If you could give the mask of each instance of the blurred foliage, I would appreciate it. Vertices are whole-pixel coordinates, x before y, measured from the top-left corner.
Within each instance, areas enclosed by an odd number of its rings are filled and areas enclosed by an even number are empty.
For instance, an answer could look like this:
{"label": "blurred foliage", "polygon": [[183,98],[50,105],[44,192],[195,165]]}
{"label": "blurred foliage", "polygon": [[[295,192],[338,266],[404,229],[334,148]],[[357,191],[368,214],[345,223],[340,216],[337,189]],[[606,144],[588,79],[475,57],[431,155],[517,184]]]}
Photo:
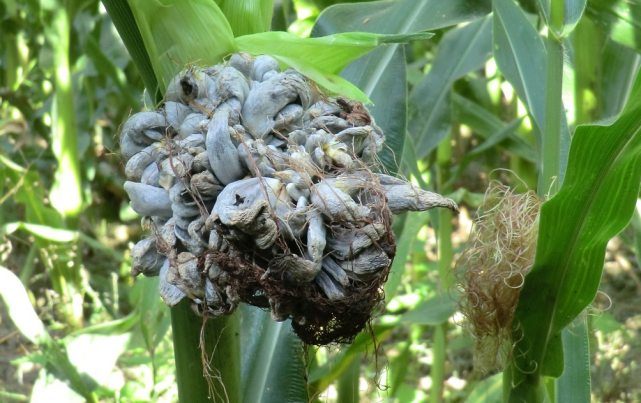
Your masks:
{"label": "blurred foliage", "polygon": [[[54,392],[60,401],[84,401],[82,387],[98,402],[177,401],[169,314],[157,295],[157,279],[131,279],[128,248],[144,235],[122,189],[124,168],[118,153],[118,128],[129,115],[156,103],[144,91],[143,82],[102,4],[94,0],[4,0],[0,8],[0,262],[18,277],[31,304],[13,297],[0,310],[0,401],[51,401]],[[437,379],[446,402],[502,402],[501,374],[482,374],[473,368],[470,337],[455,323],[461,321],[447,287],[444,253],[455,261],[467,244],[473,219],[489,179],[499,179],[510,186],[536,188],[542,100],[526,93],[541,90],[537,72],[520,75],[503,60],[493,58],[492,34],[501,20],[504,34],[509,36],[508,18],[492,21],[489,2],[454,0],[448,6],[461,6],[461,17],[442,22],[430,7],[441,7],[444,1],[414,1],[435,19],[411,30],[406,21],[395,27],[394,14],[375,14],[404,7],[409,0],[337,6],[334,0],[275,0],[272,28],[308,37],[316,32],[359,29],[388,34],[431,29],[436,36],[406,45],[392,45],[347,67],[342,76],[370,89],[360,88],[376,103],[375,95],[386,97],[385,80],[399,78],[379,74],[379,81],[367,81],[374,73],[388,67],[384,62],[405,60],[409,119],[380,122],[410,135],[394,147],[398,171],[419,186],[445,190],[462,205],[462,214],[452,222],[450,250],[437,238],[449,232],[446,215],[430,213],[410,213],[395,222],[399,250],[386,291],[389,299],[370,330],[361,334],[352,345],[307,349],[309,393],[316,401],[386,401],[413,402],[434,401]],[[621,111],[641,63],[638,28],[641,24],[638,1],[589,0],[573,34],[565,40],[566,53],[563,94],[569,134],[577,125],[617,116]],[[641,402],[638,380],[641,376],[641,217],[637,210],[631,224],[608,244],[600,292],[586,313],[589,329],[593,402]],[[74,216],[50,199],[62,157],[59,146],[78,158],[80,181],[74,189],[81,195],[82,212]],[[35,313],[48,335],[45,342],[18,335],[5,309]],[[520,9],[532,32],[540,32],[545,24],[537,14],[536,1],[520,0]],[[525,42],[512,50],[527,68],[541,70],[535,51]],[[74,126],[75,143],[57,142],[54,133],[59,122]],[[61,103],[61,67],[67,66],[72,103]],[[81,387],[54,357],[62,354],[80,376]],[[62,50],[54,34],[68,37],[68,46]],[[332,14],[352,18],[332,26]],[[54,24],[61,11],[68,24]],[[64,50],[67,64],[58,59]]]}

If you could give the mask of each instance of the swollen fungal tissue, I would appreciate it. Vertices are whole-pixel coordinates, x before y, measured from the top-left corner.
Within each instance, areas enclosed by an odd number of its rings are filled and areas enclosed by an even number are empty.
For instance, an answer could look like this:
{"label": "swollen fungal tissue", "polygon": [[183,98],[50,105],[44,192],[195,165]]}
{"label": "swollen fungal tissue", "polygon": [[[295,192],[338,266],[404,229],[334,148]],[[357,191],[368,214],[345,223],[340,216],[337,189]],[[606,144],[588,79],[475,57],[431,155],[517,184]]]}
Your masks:
{"label": "swollen fungal tissue", "polygon": [[131,252],[134,263],[132,275],[160,276],[160,295],[170,307],[189,297],[196,313],[217,316],[231,314],[241,302],[268,309],[275,320],[292,319],[292,328],[309,345],[349,341],[371,320],[372,311],[383,298],[382,289],[395,253],[395,239],[391,228],[392,214],[442,207],[459,211],[454,201],[420,189],[399,178],[377,172],[376,156],[383,146],[385,136],[361,102],[327,96],[302,74],[290,69],[281,72],[275,58],[235,54],[225,63],[205,68],[187,68],[171,81],[159,110],[136,113],[127,120],[121,131],[121,153],[127,162],[125,170],[128,181],[124,184],[134,210],[143,217],[143,225],[151,229],[151,235],[137,243]]}

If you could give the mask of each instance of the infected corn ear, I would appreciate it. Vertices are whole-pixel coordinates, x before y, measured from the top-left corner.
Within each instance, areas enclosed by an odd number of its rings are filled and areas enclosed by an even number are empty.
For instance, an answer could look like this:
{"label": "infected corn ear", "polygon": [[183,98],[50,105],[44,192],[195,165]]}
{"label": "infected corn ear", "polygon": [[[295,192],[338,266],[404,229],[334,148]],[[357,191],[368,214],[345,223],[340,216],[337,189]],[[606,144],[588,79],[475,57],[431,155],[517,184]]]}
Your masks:
{"label": "infected corn ear", "polygon": [[295,70],[278,71],[278,62],[269,56],[250,57],[233,55],[228,63],[202,69],[190,67],[171,80],[164,104],[156,111],[136,113],[125,123],[121,135],[121,151],[127,162],[125,187],[134,210],[145,217],[143,221],[152,229],[152,236],[139,242],[132,251],[134,263],[131,274],[160,275],[160,294],[171,307],[187,296],[196,312],[213,316],[230,314],[242,302],[270,310],[274,320],[292,319],[293,330],[309,345],[349,341],[367,324],[377,304],[383,300],[383,289],[395,252],[395,239],[391,229],[392,214],[441,207],[459,211],[454,202],[439,195],[416,188],[403,180],[374,172],[376,154],[382,149],[385,136],[364,106],[356,101],[329,98]]}
{"label": "infected corn ear", "polygon": [[532,191],[521,194],[514,194],[512,190],[496,181],[492,181],[487,191],[474,228],[474,243],[463,255],[457,265],[461,295],[459,301],[459,309],[466,319],[463,324],[474,338],[474,362],[477,369],[488,372],[498,367],[503,367],[510,354],[512,344],[513,316],[525,277],[533,265],[535,255],[538,232],[538,218],[542,200]]}

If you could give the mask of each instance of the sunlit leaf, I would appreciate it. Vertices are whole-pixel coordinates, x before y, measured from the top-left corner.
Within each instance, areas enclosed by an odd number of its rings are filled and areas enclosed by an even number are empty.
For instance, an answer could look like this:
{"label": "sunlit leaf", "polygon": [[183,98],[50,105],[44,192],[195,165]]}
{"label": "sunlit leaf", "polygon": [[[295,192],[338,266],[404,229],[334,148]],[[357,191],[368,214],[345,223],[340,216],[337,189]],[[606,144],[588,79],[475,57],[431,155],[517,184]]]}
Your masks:
{"label": "sunlit leaf", "polygon": [[32,234],[50,241],[59,242],[71,242],[77,239],[78,233],[74,231],[51,227],[42,225],[25,223],[26,222],[15,222],[6,224],[3,229],[4,232],[10,234],[19,229],[26,230]]}
{"label": "sunlit leaf", "polygon": [[[561,30],[555,33],[557,37],[563,37],[568,35],[574,28],[583,14],[585,9],[587,0],[563,0],[563,26]],[[539,1],[539,5],[547,25],[550,26],[550,1]]]}
{"label": "sunlit leaf", "polygon": [[638,193],[641,173],[641,80],[638,76],[623,112],[614,123],[578,126],[573,139],[565,181],[558,194],[542,206],[536,256],[534,266],[526,278],[515,314],[520,325],[514,355],[519,372],[515,372],[515,377],[522,382],[512,394],[527,394],[539,382],[541,375],[560,376],[563,370],[563,355],[561,341],[561,330],[573,321],[595,297],[601,276],[607,242],[627,225],[633,213]]}
{"label": "sunlit leaf", "polygon": [[236,37],[263,32],[269,31],[271,24],[274,0],[222,0],[217,3],[222,11],[225,15]]}
{"label": "sunlit leaf", "polygon": [[24,336],[39,347],[52,365],[61,372],[70,383],[75,391],[91,402],[97,401],[84,382],[75,366],[71,363],[67,354],[62,352],[60,346],[51,338],[44,325],[34,310],[25,289],[17,276],[7,269],[0,265],[0,295],[6,304],[9,316],[16,326]]}
{"label": "sunlit leaf", "polygon": [[254,55],[267,54],[276,58],[287,67],[293,67],[303,74],[311,78],[330,91],[353,97],[363,102],[369,102],[368,98],[353,85],[337,76],[348,64],[379,46],[383,44],[405,42],[424,39],[431,37],[432,33],[422,33],[403,35],[385,35],[362,32],[341,33],[318,38],[302,38],[287,32],[266,32],[261,34],[247,35],[235,39],[240,50]]}
{"label": "sunlit leaf", "polygon": [[585,14],[599,26],[606,30],[614,40],[628,47],[641,51],[641,1],[637,0],[588,0]]}
{"label": "sunlit leaf", "polygon": [[[508,80],[527,109],[532,119],[537,150],[542,151],[542,134],[544,130],[545,114],[546,51],[542,39],[537,31],[528,20],[523,12],[513,0],[494,0],[493,28],[494,56],[501,73]],[[570,140],[565,112],[563,110],[561,118],[560,175],[559,181],[563,182]]]}
{"label": "sunlit leaf", "polygon": [[409,123],[409,131],[415,141],[417,157],[423,159],[446,137],[450,130],[451,122],[451,87],[454,81],[483,66],[490,57],[492,50],[492,30],[491,17],[484,17],[461,28],[457,28],[445,34],[439,44],[438,50],[428,74],[415,86],[410,95],[411,108],[414,113]]}
{"label": "sunlit leaf", "polygon": [[193,63],[200,65],[213,65],[221,62],[224,56],[236,51],[232,30],[224,15],[213,0],[202,0],[184,1],[178,0],[129,0],[130,6],[141,34],[161,91],[165,90],[172,78],[188,64]]}

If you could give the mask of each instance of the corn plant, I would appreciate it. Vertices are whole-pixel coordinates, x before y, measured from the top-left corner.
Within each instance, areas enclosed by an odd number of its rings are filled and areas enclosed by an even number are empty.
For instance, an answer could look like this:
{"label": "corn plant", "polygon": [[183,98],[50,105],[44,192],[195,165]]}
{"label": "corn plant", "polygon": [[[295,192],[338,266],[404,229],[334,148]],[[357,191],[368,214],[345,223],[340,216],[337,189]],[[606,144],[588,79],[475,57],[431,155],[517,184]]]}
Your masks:
{"label": "corn plant", "polygon": [[[34,243],[17,247],[22,266],[16,270],[15,256],[5,264],[21,274],[19,279],[0,267],[0,290],[20,331],[42,352],[22,360],[44,365],[31,400],[43,399],[56,388],[66,390],[68,401],[159,399],[175,376],[180,401],[279,402],[325,401],[329,390],[335,390],[337,402],[352,402],[378,395],[390,401],[553,402],[600,400],[599,391],[591,390],[590,370],[594,333],[608,327],[585,314],[598,292],[607,243],[633,221],[622,237],[639,254],[639,217],[635,210],[639,187],[638,135],[641,122],[639,71],[639,2],[576,0],[483,0],[399,0],[391,2],[280,1],[174,1],[102,0],[108,15],[100,13],[98,3],[50,2],[2,5],[7,21],[22,21],[21,31],[3,24],[2,100],[24,116],[36,138],[47,141],[43,155],[10,151],[12,144],[2,138],[0,159],[2,235],[15,243],[32,235]],[[456,312],[466,310],[456,290],[461,271],[473,275],[472,265],[461,267],[463,248],[455,239],[458,220],[447,210],[408,213],[395,219],[396,255],[384,287],[386,309],[370,328],[336,351],[303,346],[292,330],[292,321],[275,322],[268,313],[243,304],[233,315],[205,319],[193,313],[187,297],[168,311],[159,298],[159,277],[128,279],[129,268],[141,262],[135,248],[130,259],[123,244],[116,250],[101,244],[107,208],[91,203],[98,189],[121,189],[125,175],[105,176],[98,167],[106,158],[82,151],[105,131],[101,145],[115,151],[108,163],[127,174],[116,133],[127,129],[119,126],[142,107],[152,111],[164,100],[175,76],[187,66],[215,66],[237,52],[275,57],[280,65],[294,68],[331,93],[345,95],[365,103],[387,140],[378,156],[385,170],[409,178],[420,191],[437,191],[468,209],[491,210],[482,200],[484,189],[469,180],[481,170],[514,188],[492,187],[485,201],[500,192],[500,206],[511,206],[522,196],[536,204],[523,227],[532,241],[527,263],[511,288],[508,325],[498,330],[503,340],[474,356],[491,355],[491,378],[481,365],[465,375],[465,387],[452,388],[454,357],[471,343],[454,321],[474,331]],[[152,375],[142,397],[97,386],[105,383],[111,367],[138,360],[143,353]],[[54,305],[64,338],[34,315],[30,276],[43,269],[60,299]],[[111,18],[134,63],[129,66],[103,48]],[[428,222],[434,228],[436,260],[427,259],[423,246]],[[117,262],[121,271],[103,282],[95,260]],[[358,391],[363,379],[389,386],[379,393]],[[372,350],[393,351],[385,370],[374,360]],[[123,190],[116,197],[124,202],[116,219],[133,218]],[[418,363],[419,347],[429,344],[429,365]],[[136,222],[128,225],[132,242],[142,238]],[[0,121],[0,132],[12,133],[12,117]],[[429,378],[429,387],[417,386],[418,378]],[[82,360],[83,355],[102,364],[92,366]],[[175,352],[172,356],[167,334],[169,327]],[[509,165],[510,173],[490,172]],[[288,28],[308,39],[280,31]],[[44,33],[40,42],[31,31]],[[420,303],[405,301],[418,295]]]}

